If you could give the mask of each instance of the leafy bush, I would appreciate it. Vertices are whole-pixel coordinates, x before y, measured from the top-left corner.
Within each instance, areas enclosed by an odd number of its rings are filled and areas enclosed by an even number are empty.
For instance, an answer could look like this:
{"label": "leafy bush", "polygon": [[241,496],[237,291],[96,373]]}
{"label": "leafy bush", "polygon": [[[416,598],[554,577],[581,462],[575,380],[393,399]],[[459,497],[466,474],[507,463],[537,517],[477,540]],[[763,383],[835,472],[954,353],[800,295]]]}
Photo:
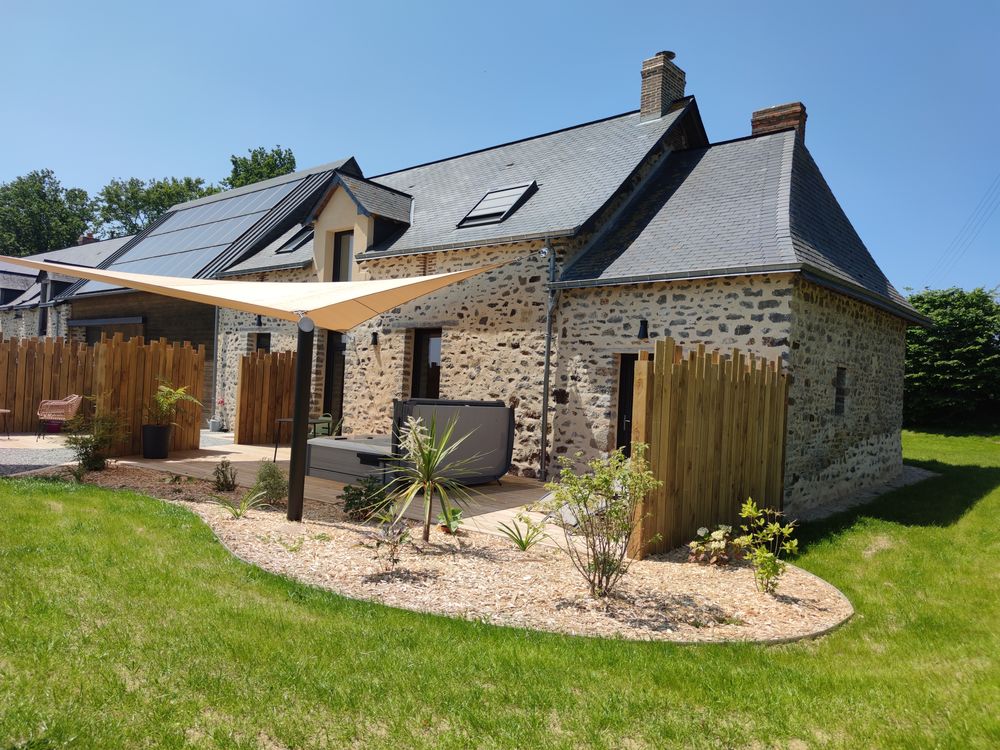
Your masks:
{"label": "leafy bush", "polygon": [[606,459],[594,459],[588,463],[589,472],[582,474],[577,472],[573,461],[562,456],[559,482],[547,485],[554,495],[544,506],[564,518],[569,514],[576,522],[562,522],[566,540],[565,550],[576,568],[587,582],[592,597],[608,596],[628,569],[627,552],[634,533],[642,518],[639,511],[647,493],[660,484],[649,470],[645,458],[646,445],[635,444],[630,457],[626,457],[619,448]]}
{"label": "leafy bush", "polygon": [[732,527],[727,525],[719,525],[713,532],[704,526],[697,530],[698,538],[689,543],[689,561],[713,565],[722,565],[734,560],[740,559],[743,555],[742,547],[732,535]]}
{"label": "leafy bush", "polygon": [[401,548],[410,542],[411,537],[409,527],[395,507],[391,507],[378,514],[379,526],[369,534],[369,546],[375,550],[376,557],[383,572],[391,572],[399,562]]}
{"label": "leafy bush", "polygon": [[462,523],[462,510],[455,507],[450,507],[443,511],[437,518],[439,526],[445,533],[453,535],[457,534]]}
{"label": "leafy bush", "polygon": [[237,487],[237,471],[231,464],[228,458],[224,458],[213,468],[213,476],[212,485],[214,490],[220,492],[229,492],[234,491]]}
{"label": "leafy bush", "polygon": [[969,291],[952,288],[941,290],[927,290],[910,295],[909,301],[917,310],[932,319],[931,328],[913,327],[907,330],[906,345],[904,419],[908,425],[973,425],[981,427],[1000,425],[1000,322],[1000,300],[995,293],[980,288]]}
{"label": "leafy bush", "polygon": [[233,519],[238,520],[242,518],[251,510],[268,506],[263,492],[251,490],[242,495],[239,499],[231,499],[218,497],[214,498],[215,502],[229,513]]}
{"label": "leafy bush", "polygon": [[771,593],[776,591],[779,579],[786,569],[786,565],[781,556],[794,556],[798,550],[797,540],[791,538],[796,523],[780,524],[783,514],[773,509],[760,509],[752,499],[748,499],[742,506],[740,515],[745,522],[741,527],[744,534],[735,541],[746,551],[746,556],[754,568],[755,585],[760,592]]}
{"label": "leafy bush", "polygon": [[164,426],[174,424],[178,405],[183,402],[188,402],[201,405],[200,401],[188,393],[188,386],[174,388],[169,381],[161,379],[151,402],[146,409],[146,417],[148,424]]}
{"label": "leafy bush", "polygon": [[66,423],[68,434],[66,444],[73,452],[79,468],[83,472],[104,470],[107,465],[109,454],[113,445],[123,439],[126,433],[126,424],[120,416],[114,413],[98,414],[86,418],[82,412]]}
{"label": "leafy bush", "polygon": [[385,485],[376,477],[370,475],[363,478],[355,484],[345,486],[341,493],[345,514],[352,520],[357,521],[365,521],[382,511],[387,502]]}
{"label": "leafy bush", "polygon": [[547,535],[542,524],[534,521],[524,513],[519,513],[511,524],[502,523],[498,524],[498,530],[511,541],[520,551],[525,551],[531,548]]}
{"label": "leafy bush", "polygon": [[288,478],[276,464],[263,458],[259,465],[253,491],[261,493],[264,499],[269,503],[276,503],[286,498],[288,493]]}

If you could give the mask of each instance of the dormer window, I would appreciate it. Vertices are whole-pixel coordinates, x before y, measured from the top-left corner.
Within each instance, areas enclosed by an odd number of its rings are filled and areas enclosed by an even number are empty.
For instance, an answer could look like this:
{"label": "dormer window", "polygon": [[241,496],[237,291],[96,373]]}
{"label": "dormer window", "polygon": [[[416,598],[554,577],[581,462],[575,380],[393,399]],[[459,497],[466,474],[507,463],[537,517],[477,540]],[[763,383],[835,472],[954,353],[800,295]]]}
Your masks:
{"label": "dormer window", "polygon": [[458,224],[459,228],[499,223],[505,220],[525,202],[537,189],[536,181],[528,183],[500,188],[488,192]]}

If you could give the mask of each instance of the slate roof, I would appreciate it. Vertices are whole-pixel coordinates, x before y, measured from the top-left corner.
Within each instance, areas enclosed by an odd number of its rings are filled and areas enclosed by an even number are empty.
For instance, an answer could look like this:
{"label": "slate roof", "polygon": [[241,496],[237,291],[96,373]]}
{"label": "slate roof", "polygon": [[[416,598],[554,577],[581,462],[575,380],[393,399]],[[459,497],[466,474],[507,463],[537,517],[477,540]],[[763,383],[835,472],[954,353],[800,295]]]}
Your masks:
{"label": "slate roof", "polygon": [[[371,258],[526,239],[572,235],[608,201],[690,105],[690,101],[659,119],[640,123],[637,111],[475,152],[370,178],[372,182],[382,184],[413,196],[412,223],[406,231],[369,250],[362,257]],[[539,190],[502,223],[460,228],[456,226],[487,192],[514,184],[528,183],[535,180]]]}
{"label": "slate roof", "polygon": [[[67,248],[35,254],[27,257],[38,260],[55,260],[82,266],[94,267],[110,256],[134,237],[130,235],[122,237],[73,246]],[[30,284],[20,296],[9,303],[3,309],[36,304],[40,298],[41,285],[36,282],[37,274],[21,266],[16,266],[22,273],[26,271],[31,274]],[[50,278],[55,281],[66,283],[77,282],[76,278],[53,273]]]}
{"label": "slate roof", "polygon": [[801,139],[792,130],[672,153],[619,213],[564,272],[557,286],[570,287],[761,272],[808,271],[820,281],[837,283],[875,301],[883,301],[905,317],[920,317],[884,276],[839,205]]}
{"label": "slate roof", "polygon": [[257,272],[293,268],[302,268],[310,266],[314,262],[313,249],[313,231],[311,227],[296,224],[272,242],[253,255],[218,274],[222,277],[243,275]]}
{"label": "slate roof", "polygon": [[339,179],[352,195],[364,212],[389,219],[400,223],[409,224],[412,199],[410,195],[378,184],[369,180],[352,177],[348,175],[340,175]]}

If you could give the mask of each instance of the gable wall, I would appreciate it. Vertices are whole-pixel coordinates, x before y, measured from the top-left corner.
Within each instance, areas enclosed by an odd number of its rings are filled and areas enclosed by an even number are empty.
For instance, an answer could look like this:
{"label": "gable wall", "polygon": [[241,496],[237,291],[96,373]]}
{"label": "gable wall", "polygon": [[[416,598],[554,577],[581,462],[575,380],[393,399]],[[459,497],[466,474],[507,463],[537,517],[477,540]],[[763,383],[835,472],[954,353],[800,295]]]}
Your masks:
{"label": "gable wall", "polygon": [[[811,512],[849,493],[896,477],[902,471],[901,432],[904,373],[906,323],[894,315],[804,280],[798,280],[792,300],[793,325],[789,366],[793,376],[789,397],[788,444],[786,455],[785,506],[788,513]],[[834,414],[836,367],[847,368],[845,409],[843,415]]]}

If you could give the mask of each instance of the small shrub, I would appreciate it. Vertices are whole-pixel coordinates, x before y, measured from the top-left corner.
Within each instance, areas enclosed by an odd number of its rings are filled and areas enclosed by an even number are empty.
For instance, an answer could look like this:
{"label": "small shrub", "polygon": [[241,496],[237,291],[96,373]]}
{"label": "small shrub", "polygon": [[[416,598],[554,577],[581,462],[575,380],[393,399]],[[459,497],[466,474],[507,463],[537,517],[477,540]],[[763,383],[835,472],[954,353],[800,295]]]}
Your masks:
{"label": "small shrub", "polygon": [[786,569],[786,565],[781,556],[794,556],[798,550],[797,541],[791,537],[796,523],[781,524],[783,514],[775,510],[758,507],[752,499],[748,499],[742,506],[740,515],[744,522],[740,529],[745,533],[735,541],[746,551],[746,556],[754,568],[755,585],[760,592],[769,593],[776,591],[779,579]]}
{"label": "small shrub", "polygon": [[213,476],[212,485],[214,490],[218,492],[233,492],[237,487],[237,470],[231,464],[228,458],[224,458],[213,468]]}
{"label": "small shrub", "polygon": [[239,499],[232,499],[215,497],[213,501],[228,512],[234,520],[238,520],[242,518],[251,510],[268,506],[263,492],[251,490],[242,495]]}
{"label": "small shrub", "polygon": [[96,414],[88,418],[81,413],[65,424],[69,434],[65,443],[73,451],[78,467],[85,471],[103,471],[107,466],[110,451],[113,445],[123,439],[126,433],[126,424],[120,416],[114,413],[106,414]]}
{"label": "small shrub", "polygon": [[267,503],[276,503],[286,498],[288,493],[288,478],[275,463],[262,459],[259,465],[255,483],[252,490],[262,494]]}
{"label": "small shrub", "polygon": [[511,524],[499,523],[498,530],[506,537],[521,551],[527,551],[547,535],[542,524],[534,521],[524,513],[519,513]]}
{"label": "small shrub", "polygon": [[341,493],[345,514],[352,520],[357,521],[365,521],[382,511],[387,502],[385,485],[375,476],[366,476],[356,483],[345,487]]}
{"label": "small shrub", "polygon": [[392,571],[400,560],[400,552],[403,546],[409,543],[411,538],[409,526],[397,513],[395,508],[391,507],[384,510],[378,514],[379,526],[369,534],[369,546],[374,549],[377,560],[383,572],[388,573]]}
{"label": "small shrub", "polygon": [[698,529],[698,538],[689,543],[689,561],[712,565],[722,565],[727,564],[731,561],[741,559],[743,555],[742,547],[732,535],[732,527],[727,525],[719,525],[713,532],[704,526]]}
{"label": "small shrub", "polygon": [[[607,597],[629,567],[627,553],[632,537],[642,518],[639,510],[646,494],[660,484],[649,470],[645,458],[645,445],[635,444],[630,458],[617,449],[607,458],[590,460],[588,472],[580,474],[572,461],[562,456],[558,483],[548,484],[554,496],[544,506],[561,517],[569,514],[577,522],[562,524],[566,538],[565,550],[576,568],[587,582],[592,597]],[[639,540],[646,544],[651,540]]]}
{"label": "small shrub", "polygon": [[188,386],[174,388],[168,380],[160,378],[158,387],[146,409],[146,419],[148,424],[165,426],[173,424],[180,403],[191,403],[201,406],[200,402],[195,397],[188,393]]}
{"label": "small shrub", "polygon": [[457,534],[462,523],[462,509],[454,507],[446,507],[442,513],[438,516],[438,524],[440,529],[446,533],[453,535]]}

